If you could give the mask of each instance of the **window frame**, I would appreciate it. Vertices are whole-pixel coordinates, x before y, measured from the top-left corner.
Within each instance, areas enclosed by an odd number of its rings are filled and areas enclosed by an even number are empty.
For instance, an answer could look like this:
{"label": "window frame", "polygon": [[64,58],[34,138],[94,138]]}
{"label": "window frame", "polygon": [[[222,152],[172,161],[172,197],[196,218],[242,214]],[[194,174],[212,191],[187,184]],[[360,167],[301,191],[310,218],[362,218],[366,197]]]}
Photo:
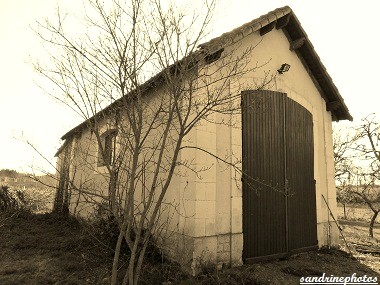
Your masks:
{"label": "window frame", "polygon": [[105,132],[101,135],[100,136],[100,140],[101,146],[98,145],[97,166],[100,167],[112,165],[112,164],[114,157],[115,145],[117,133],[117,129],[110,129]]}

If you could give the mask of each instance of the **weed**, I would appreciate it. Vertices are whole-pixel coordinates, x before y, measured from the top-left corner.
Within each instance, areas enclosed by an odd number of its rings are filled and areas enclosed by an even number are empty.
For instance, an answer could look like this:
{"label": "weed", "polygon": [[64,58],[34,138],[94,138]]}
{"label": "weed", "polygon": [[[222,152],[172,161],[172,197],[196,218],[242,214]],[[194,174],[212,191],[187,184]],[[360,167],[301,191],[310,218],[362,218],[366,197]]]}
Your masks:
{"label": "weed", "polygon": [[[0,246],[1,250],[0,267],[0,284],[14,285],[25,284],[109,284],[110,269],[112,264],[112,250],[115,234],[115,227],[110,224],[88,224],[69,216],[59,216],[51,214],[36,215],[24,213],[6,220],[0,232]],[[299,284],[299,276],[320,276],[322,272],[340,277],[354,272],[363,275],[380,277],[378,274],[338,249],[330,249],[324,248],[319,251],[299,254],[290,257],[285,260],[280,260],[252,265],[246,265],[236,268],[216,270],[210,266],[208,272],[203,273],[196,277],[192,277],[184,273],[179,265],[165,259],[159,249],[153,245],[149,245],[141,277],[141,284],[193,285],[250,284],[256,285],[279,284]],[[123,262],[128,261],[127,248],[123,257]],[[94,236],[100,239],[95,241]],[[361,259],[368,258],[363,255]]]}
{"label": "weed", "polygon": [[9,275],[17,273],[19,271],[15,268],[6,268],[1,271],[0,272],[1,275]]}
{"label": "weed", "polygon": [[288,267],[285,267],[281,269],[281,271],[287,274],[288,274],[300,277],[305,276],[320,276],[324,273],[320,271],[310,268],[289,267]]}

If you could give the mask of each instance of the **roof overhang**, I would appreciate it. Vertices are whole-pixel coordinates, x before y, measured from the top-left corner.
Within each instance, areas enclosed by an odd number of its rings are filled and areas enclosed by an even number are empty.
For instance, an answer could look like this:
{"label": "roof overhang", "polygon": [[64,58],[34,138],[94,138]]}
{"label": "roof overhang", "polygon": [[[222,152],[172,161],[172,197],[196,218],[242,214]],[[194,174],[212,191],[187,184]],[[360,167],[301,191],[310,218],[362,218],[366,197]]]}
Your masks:
{"label": "roof overhang", "polygon": [[[226,45],[239,41],[246,36],[252,33],[259,31],[262,36],[274,29],[282,29],[289,41],[289,49],[295,52],[303,64],[320,93],[326,102],[326,109],[331,112],[333,121],[346,120],[353,120],[345,103],[337,88],[331,78],[321,61],[302,26],[290,7],[286,6],[277,9],[262,16],[233,30],[200,45],[199,44],[200,51],[190,56],[194,57],[203,54],[203,55],[212,53],[222,48]],[[120,98],[101,111],[77,126],[62,136],[61,139],[64,140],[81,131],[82,129],[90,127],[95,119],[113,110],[124,98]],[[145,92],[161,84],[163,71],[146,82],[139,88]],[[174,64],[168,68],[176,68]],[[58,151],[56,155],[61,151],[62,146]]]}
{"label": "roof overhang", "polygon": [[54,156],[54,157],[58,157],[60,154],[65,148],[68,143],[68,141],[65,141],[57,151]]}
{"label": "roof overhang", "polygon": [[275,10],[220,36],[200,45],[200,48],[210,52],[212,52],[226,45],[237,42],[246,36],[257,31],[262,36],[274,29],[282,29],[289,41],[289,49],[296,53],[322,96],[326,102],[326,109],[331,112],[333,121],[348,120],[352,121],[353,119],[343,99],[315,50],[302,26],[290,7],[286,6]]}

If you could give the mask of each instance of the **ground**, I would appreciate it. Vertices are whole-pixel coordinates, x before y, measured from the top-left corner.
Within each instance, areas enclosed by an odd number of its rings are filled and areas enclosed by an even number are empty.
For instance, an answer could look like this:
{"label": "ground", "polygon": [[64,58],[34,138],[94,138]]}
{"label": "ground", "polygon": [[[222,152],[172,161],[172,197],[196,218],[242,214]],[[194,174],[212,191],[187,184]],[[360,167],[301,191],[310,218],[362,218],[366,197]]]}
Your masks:
{"label": "ground", "polygon": [[[369,221],[372,216],[372,211],[364,204],[352,204],[346,205],[346,217],[344,217],[344,209],[343,207],[340,203],[338,206],[338,218],[340,219],[344,219],[358,221],[365,221],[365,222]],[[378,222],[380,221],[378,218]]]}
{"label": "ground", "polygon": [[[348,243],[349,248],[357,259],[379,273],[380,273],[380,224],[375,222],[374,229],[374,238],[369,237],[369,221],[371,217],[371,211],[364,205],[356,205],[350,205],[346,207],[346,220],[344,217],[343,207],[339,206],[338,209],[338,218],[345,237]],[[376,254],[369,254],[363,253],[363,247],[371,249],[376,251]],[[345,247],[343,240],[341,236],[342,246]],[[348,252],[347,248],[344,249]]]}
{"label": "ground", "polygon": [[[72,218],[64,218],[50,214],[43,214],[35,215],[22,213],[11,217],[0,215],[0,285],[40,284],[109,284],[109,272],[112,259],[112,251],[110,247],[112,239],[102,237],[104,227],[97,228],[95,231]],[[212,270],[197,277],[192,277],[182,273],[177,266],[166,261],[162,263],[162,259],[157,252],[151,251],[148,258],[142,277],[142,284],[244,284],[298,284],[301,276],[320,276],[324,273],[328,276],[351,276],[354,272],[358,276],[376,276],[380,281],[380,255],[363,254],[355,252],[355,258],[350,257],[348,253],[337,249],[324,249],[318,251],[291,256],[286,259],[218,271]],[[366,227],[362,225],[351,225],[347,224],[342,226],[347,240],[351,242],[371,244],[380,248],[375,239],[366,238]],[[356,248],[350,243],[351,251]],[[375,233],[380,237],[380,229]]]}
{"label": "ground", "polygon": [[39,215],[19,214],[21,215],[11,217],[3,221],[3,225],[0,229],[0,284],[82,284],[96,284],[102,277],[102,272],[107,275],[107,264],[101,260],[106,251],[99,247],[94,248],[94,244],[82,234],[80,225],[73,219],[68,220],[50,215]]}

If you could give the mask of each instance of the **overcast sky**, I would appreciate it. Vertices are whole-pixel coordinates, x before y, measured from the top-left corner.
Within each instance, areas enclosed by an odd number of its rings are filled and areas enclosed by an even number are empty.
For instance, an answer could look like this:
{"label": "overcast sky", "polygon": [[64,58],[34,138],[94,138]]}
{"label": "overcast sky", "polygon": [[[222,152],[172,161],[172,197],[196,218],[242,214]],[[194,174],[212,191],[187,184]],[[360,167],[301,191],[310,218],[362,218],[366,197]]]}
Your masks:
{"label": "overcast sky", "polygon": [[[44,58],[44,52],[40,41],[29,26],[35,26],[36,20],[42,20],[47,17],[53,17],[57,0],[0,0],[0,151],[0,168],[8,168],[20,171],[30,171],[30,166],[46,166],[50,172],[54,169],[43,162],[37,153],[21,140],[29,140],[54,164],[54,154],[61,144],[60,137],[66,132],[80,123],[80,119],[70,110],[47,96],[43,92],[35,83],[37,77],[30,64],[31,59]],[[346,103],[355,120],[359,120],[370,113],[377,112],[380,121],[380,113],[376,111],[380,107],[379,91],[380,49],[378,12],[380,7],[379,0],[348,1],[336,1],[307,0],[291,1],[269,0],[262,1],[250,0],[239,1],[221,0],[211,37],[220,35],[276,8],[288,5],[292,8],[298,18]],[[77,12],[81,2],[77,0],[58,0],[59,5],[71,12]]]}

